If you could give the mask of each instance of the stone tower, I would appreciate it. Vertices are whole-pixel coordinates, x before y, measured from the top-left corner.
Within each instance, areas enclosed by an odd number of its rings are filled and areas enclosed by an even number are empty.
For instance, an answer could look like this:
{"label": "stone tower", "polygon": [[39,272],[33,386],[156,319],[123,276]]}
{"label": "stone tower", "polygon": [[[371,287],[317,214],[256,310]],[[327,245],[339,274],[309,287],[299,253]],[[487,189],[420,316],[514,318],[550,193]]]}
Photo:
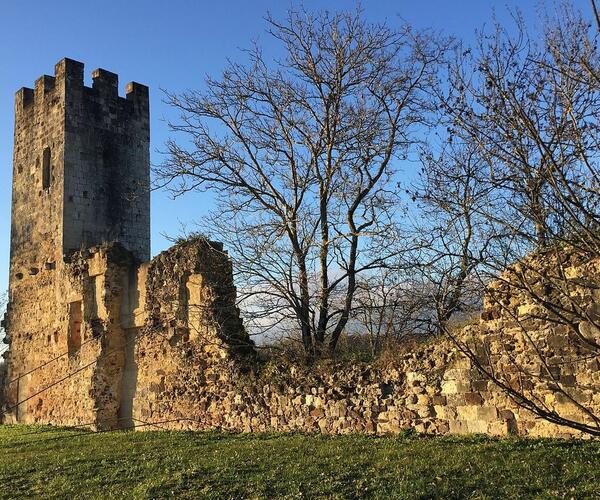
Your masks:
{"label": "stone tower", "polygon": [[83,85],[83,64],[66,58],[56,65],[55,75],[38,78],[34,89],[20,89],[16,98],[9,302],[4,324],[10,349],[4,353],[7,374],[0,390],[0,421],[85,426],[100,429],[132,428],[137,424],[184,410],[173,406],[173,395],[181,393],[179,382],[195,384],[201,367],[216,366],[232,354],[252,353],[252,344],[239,317],[231,261],[220,244],[199,238],[177,245],[149,261],[149,108],[147,87],[134,83],[127,84],[125,98],[118,95],[117,75],[104,70],[94,70],[92,88]]}
{"label": "stone tower", "polygon": [[43,76],[35,82],[35,89],[23,88],[16,95],[15,118],[11,253],[11,285],[26,273],[36,273],[44,266],[53,266],[59,260],[76,250],[109,241],[119,241],[141,261],[149,260],[150,254],[149,135],[149,104],[147,87],[136,83],[127,84],[125,98],[118,96],[118,76],[101,68],[92,73],[93,83],[91,88],[84,86],[83,63],[64,58],[55,67],[55,76]]}
{"label": "stone tower", "polygon": [[[16,93],[15,112],[9,299],[5,323],[10,349],[6,355],[8,371],[7,406],[16,421],[47,418],[52,411],[57,422],[78,422],[69,418],[73,407],[89,408],[88,415],[112,390],[106,375],[123,364],[113,356],[106,360],[101,355],[123,344],[120,295],[127,287],[119,272],[130,275],[137,266],[150,258],[149,127],[149,94],[146,85],[128,83],[125,97],[119,97],[117,75],[102,69],[92,72],[92,87],[84,86],[84,64],[64,58],[56,64],[54,76],[42,76],[35,83],[35,89],[23,88]],[[94,359],[100,360],[92,368],[73,381],[79,391],[45,392],[33,398],[43,388],[51,385],[56,378]],[[110,268],[107,259],[98,259],[94,269],[80,257],[110,243],[124,249],[120,258],[112,250]],[[59,416],[57,406],[47,404],[60,399],[71,405]],[[108,290],[120,299],[108,297]],[[85,342],[96,337],[98,342]]]}

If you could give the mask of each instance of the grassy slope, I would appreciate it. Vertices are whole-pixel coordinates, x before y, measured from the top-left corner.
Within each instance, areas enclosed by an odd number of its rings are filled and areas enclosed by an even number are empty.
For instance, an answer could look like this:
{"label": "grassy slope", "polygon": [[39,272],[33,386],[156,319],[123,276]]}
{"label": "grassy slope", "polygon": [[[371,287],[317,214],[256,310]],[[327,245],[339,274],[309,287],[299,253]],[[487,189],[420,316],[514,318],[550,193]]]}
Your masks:
{"label": "grassy slope", "polygon": [[345,498],[513,498],[537,496],[544,498],[600,498],[600,443],[575,441],[493,440],[480,437],[466,438],[373,437],[361,436],[332,437],[295,435],[233,435],[214,433],[183,433],[167,432],[84,434],[79,432],[29,427],[0,427],[0,498],[45,497],[120,497],[135,498],[175,496],[185,498],[259,498],[270,497],[309,498],[322,497]]}

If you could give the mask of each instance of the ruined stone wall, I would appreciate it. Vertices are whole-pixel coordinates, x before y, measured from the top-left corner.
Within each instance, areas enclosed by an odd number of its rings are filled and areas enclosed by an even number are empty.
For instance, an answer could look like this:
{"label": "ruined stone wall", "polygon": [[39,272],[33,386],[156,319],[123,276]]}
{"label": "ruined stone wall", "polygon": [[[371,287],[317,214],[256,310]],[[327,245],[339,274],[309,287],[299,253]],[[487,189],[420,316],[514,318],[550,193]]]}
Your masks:
{"label": "ruined stone wall", "polygon": [[[510,267],[488,287],[480,323],[464,329],[462,335],[463,343],[476,353],[483,368],[494,373],[495,377],[509,390],[514,390],[550,417],[561,417],[600,429],[600,260],[587,253],[563,247],[556,247],[539,252]],[[529,419],[520,425],[537,434],[554,433],[555,426],[547,422]]]}
{"label": "ruined stone wall", "polygon": [[[252,356],[251,344],[244,330],[235,301],[231,262],[219,244],[198,240],[190,244],[176,246],[150,262],[139,265],[134,255],[117,242],[73,253],[68,260],[59,262],[57,267],[22,279],[20,290],[7,317],[10,345],[6,391],[6,422],[84,425],[99,429],[132,428],[138,415],[145,414],[150,404],[146,396],[154,392],[146,384],[164,369],[183,367],[187,354],[180,360],[178,347],[186,346],[195,351],[195,359],[230,359],[233,354]],[[148,331],[166,344],[160,356],[173,357],[163,365],[153,351],[145,349]],[[193,381],[181,380],[182,386],[193,385]]]}
{"label": "ruined stone wall", "polygon": [[[464,356],[449,338],[410,344],[387,361],[373,364],[323,361],[310,366],[279,361],[259,362],[239,317],[230,260],[220,245],[199,239],[176,246],[139,267],[134,256],[117,243],[76,253],[68,263],[21,280],[31,286],[32,302],[8,316],[21,325],[42,318],[37,334],[11,346],[8,379],[20,376],[18,384],[8,381],[7,403],[26,400],[6,420],[67,425],[88,425],[103,429],[121,428],[216,429],[248,432],[277,430],[334,433],[397,433],[407,429],[434,434],[463,433],[565,437],[581,433],[540,419],[517,403],[479,371],[471,359]],[[582,423],[595,424],[592,416],[600,414],[600,374],[597,352],[589,352],[572,329],[553,322],[531,299],[531,293],[511,286],[511,269],[489,289],[481,319],[457,331],[457,340],[470,347],[484,368],[493,369],[499,381],[536,400],[543,408]],[[598,287],[589,286],[589,276],[600,276],[600,269],[595,261],[563,263],[563,270],[572,277],[570,294],[593,321],[597,319]],[[74,304],[81,303],[81,348],[73,350],[69,343]],[[54,302],[40,295],[44,278],[51,281],[55,275]],[[578,332],[599,338],[596,322],[577,323]],[[23,377],[27,370],[65,352],[72,352]]]}
{"label": "ruined stone wall", "polygon": [[[7,328],[10,344],[7,360],[6,404],[9,421],[32,422],[38,419],[55,421],[59,423],[82,423],[91,420],[94,405],[86,393],[88,373],[81,372],[56,388],[36,397],[36,393],[56,382],[72,368],[72,358],[64,355],[55,361],[50,361],[67,352],[69,321],[69,302],[77,300],[69,293],[58,275],[62,276],[60,262],[56,269],[43,270],[36,275],[23,278],[19,284],[19,292],[14,294],[9,307]],[[88,361],[94,359],[98,353],[95,345],[88,345],[78,358]],[[56,297],[66,294],[63,304],[56,304]],[[77,402],[82,410],[78,414],[72,410]],[[45,367],[35,370],[47,362]]]}
{"label": "ruined stone wall", "polygon": [[117,428],[120,402],[120,385],[124,363],[124,330],[121,320],[122,296],[128,292],[128,278],[134,257],[117,244],[105,247],[95,248],[74,254],[70,261],[58,263],[55,269],[43,271],[22,281],[22,289],[11,306],[7,327],[10,338],[10,349],[7,358],[7,378],[5,389],[6,420],[10,422],[29,423],[51,423],[57,425],[88,425],[95,428]]}
{"label": "ruined stone wall", "polygon": [[[225,360],[253,358],[252,345],[243,327],[236,304],[236,294],[230,260],[220,244],[208,242],[202,239],[178,245],[156,257],[146,271],[144,306],[146,316],[138,336],[135,353],[137,372],[137,386],[134,403],[134,416],[137,421],[145,421],[154,417],[171,419],[175,415],[191,415],[197,413],[196,397],[208,381],[206,369],[213,369]],[[212,373],[210,380],[217,380]]]}
{"label": "ruined stone wall", "polygon": [[[468,359],[449,338],[410,346],[386,364],[321,362],[312,366],[275,362],[258,362],[237,308],[231,261],[221,245],[201,238],[179,244],[148,262],[150,241],[148,88],[135,82],[127,85],[125,98],[118,96],[118,76],[103,69],[95,70],[91,89],[83,84],[83,64],[65,58],[55,66],[55,75],[38,78],[33,89],[23,88],[16,94],[9,291],[9,303],[5,322],[10,350],[5,355],[5,421],[86,426],[101,429],[129,428],[220,429],[236,431],[293,431],[393,433],[409,428],[435,434],[475,432],[498,435],[567,436],[578,432],[540,419],[522,406],[525,400],[553,417],[562,416],[584,425],[600,427],[600,261],[564,248],[537,254],[508,269],[489,288],[480,320],[456,332],[456,343],[474,354]],[[482,374],[480,368],[494,374],[503,391]],[[550,312],[547,303],[560,305]]]}
{"label": "ruined stone wall", "polygon": [[297,431],[339,434],[356,432],[377,433],[398,433],[406,429],[435,434],[458,433],[484,433],[495,435],[518,433],[524,435],[567,436],[570,430],[547,425],[519,407],[498,390],[446,342],[415,346],[415,352],[399,354],[395,361],[385,366],[359,363],[334,363],[308,368],[302,365],[273,364],[258,368],[245,367],[235,360],[210,360],[200,357],[193,361],[191,351],[169,352],[176,350],[163,341],[156,341],[153,359],[160,370],[146,370],[142,378],[148,390],[143,396],[147,403],[138,416],[138,422],[158,422],[162,427],[177,429],[212,429],[249,432],[280,431]]}
{"label": "ruined stone wall", "polygon": [[[387,364],[337,363],[311,366],[271,363],[264,365],[230,353],[226,344],[208,335],[194,340],[178,333],[178,327],[185,331],[187,325],[176,319],[181,312],[181,280],[171,278],[173,270],[187,260],[165,259],[164,266],[149,270],[148,288],[165,294],[150,301],[162,310],[146,326],[137,348],[138,378],[138,400],[136,404],[136,420],[145,428],[154,428],[153,421],[163,428],[186,429],[219,429],[233,431],[288,431],[395,433],[407,428],[434,434],[467,433],[564,437],[581,434],[577,431],[545,421],[524,408],[494,384],[448,339],[413,345]],[[509,384],[553,410],[578,422],[595,424],[590,414],[600,415],[600,374],[597,355],[588,356],[567,329],[558,326],[542,314],[532,315],[533,305],[528,294],[512,289],[512,307],[498,308],[490,290],[481,320],[456,333],[460,341],[470,346],[484,367],[494,368],[501,382]],[[599,298],[585,295],[586,307],[592,307]],[[540,368],[546,358],[554,367],[547,373]],[[504,277],[492,285],[491,290],[498,288],[508,279]],[[555,389],[556,376],[564,392],[558,395]],[[581,268],[580,275],[594,270]],[[522,327],[516,329],[515,314]],[[539,349],[546,350],[540,359]],[[170,310],[166,304],[176,305]]]}

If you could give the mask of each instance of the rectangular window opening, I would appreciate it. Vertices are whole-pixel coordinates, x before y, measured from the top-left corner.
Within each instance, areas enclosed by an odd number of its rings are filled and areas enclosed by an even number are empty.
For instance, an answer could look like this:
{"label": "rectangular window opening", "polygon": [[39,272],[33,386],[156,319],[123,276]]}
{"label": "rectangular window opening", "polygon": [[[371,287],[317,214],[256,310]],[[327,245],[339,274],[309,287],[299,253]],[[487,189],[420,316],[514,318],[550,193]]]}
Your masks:
{"label": "rectangular window opening", "polygon": [[51,182],[51,153],[50,148],[46,147],[43,152],[42,173],[42,181],[43,189],[46,190],[50,188]]}

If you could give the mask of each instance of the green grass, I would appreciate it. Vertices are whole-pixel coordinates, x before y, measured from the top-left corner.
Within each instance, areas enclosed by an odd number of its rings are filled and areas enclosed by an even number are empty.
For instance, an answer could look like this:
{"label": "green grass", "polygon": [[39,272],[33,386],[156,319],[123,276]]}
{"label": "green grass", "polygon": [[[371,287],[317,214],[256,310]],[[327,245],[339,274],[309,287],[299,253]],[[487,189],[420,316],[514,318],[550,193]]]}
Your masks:
{"label": "green grass", "polygon": [[497,440],[482,437],[460,438],[432,438],[413,436],[375,438],[357,435],[339,437],[311,436],[297,434],[237,435],[220,433],[162,432],[117,432],[98,434],[25,426],[0,426],[0,498],[156,498],[167,497],[190,498],[489,498],[600,498],[600,442],[513,439]]}

